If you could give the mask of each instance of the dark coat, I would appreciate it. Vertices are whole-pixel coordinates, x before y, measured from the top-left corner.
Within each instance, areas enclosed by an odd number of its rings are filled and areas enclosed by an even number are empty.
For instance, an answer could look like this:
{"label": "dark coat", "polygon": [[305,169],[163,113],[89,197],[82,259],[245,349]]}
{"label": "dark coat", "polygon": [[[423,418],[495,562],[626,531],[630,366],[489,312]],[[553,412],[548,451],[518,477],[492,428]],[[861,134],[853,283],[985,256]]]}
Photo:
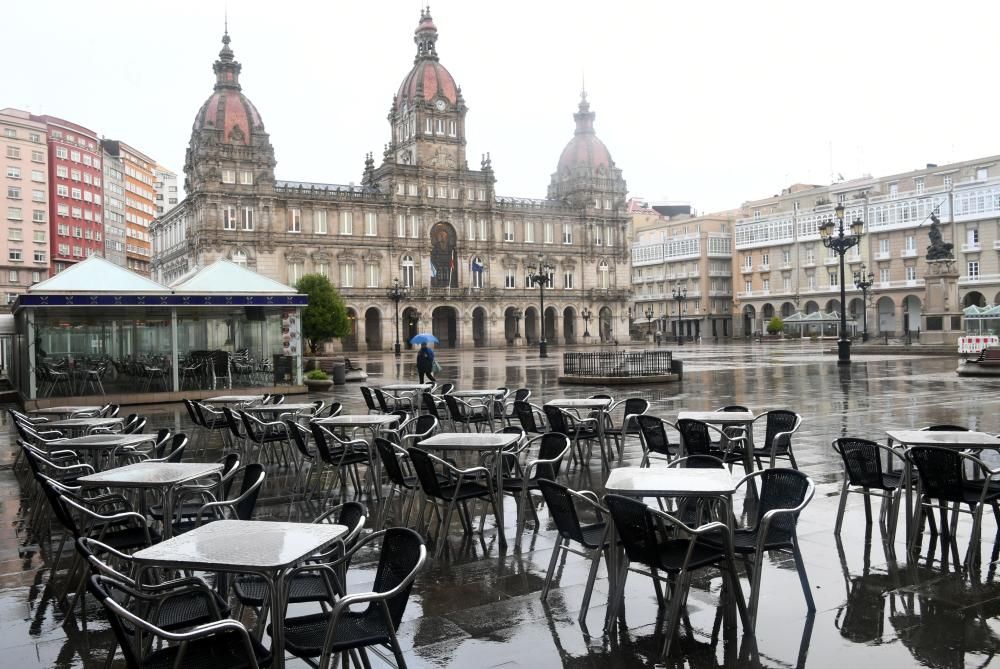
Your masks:
{"label": "dark coat", "polygon": [[421,347],[418,352],[416,362],[417,370],[426,373],[431,373],[433,370],[434,354],[433,350],[428,347]]}

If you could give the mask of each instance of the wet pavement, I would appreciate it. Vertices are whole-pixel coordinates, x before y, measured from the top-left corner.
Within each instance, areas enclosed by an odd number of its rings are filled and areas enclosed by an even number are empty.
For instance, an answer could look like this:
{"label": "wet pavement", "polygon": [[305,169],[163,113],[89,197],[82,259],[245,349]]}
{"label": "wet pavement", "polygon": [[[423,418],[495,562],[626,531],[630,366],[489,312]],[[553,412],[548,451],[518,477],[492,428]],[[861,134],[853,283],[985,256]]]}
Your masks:
{"label": "wet pavement", "polygon": [[[819,344],[806,342],[785,345],[686,345],[675,352],[684,362],[684,382],[662,386],[594,387],[558,386],[562,360],[557,350],[541,362],[532,351],[439,352],[440,380],[454,381],[458,387],[531,387],[535,403],[559,396],[582,397],[605,390],[618,399],[637,394],[651,401],[650,413],[673,420],[679,410],[706,410],[737,403],[754,409],[792,408],[805,419],[793,442],[799,467],[816,481],[816,495],[799,520],[799,536],[817,611],[808,615],[791,555],[774,551],[765,561],[756,637],[761,665],[767,667],[985,667],[1000,649],[1000,582],[996,577],[996,524],[989,511],[984,515],[982,565],[968,573],[961,568],[971,524],[963,518],[959,524],[957,549],[924,538],[918,555],[906,554],[901,523],[895,546],[887,545],[878,527],[866,533],[862,497],[851,495],[840,542],[832,533],[841,481],[841,462],[829,443],[844,434],[884,440],[886,429],[920,427],[932,423],[959,424],[992,433],[1000,431],[996,401],[1000,380],[957,378],[957,359],[920,356],[856,356],[851,368],[843,368]],[[720,602],[721,576],[712,569],[694,578],[680,640],[666,662],[657,659],[663,638],[654,591],[648,578],[632,574],[627,581],[624,614],[609,637],[601,633],[609,590],[603,563],[584,627],[577,622],[589,563],[572,554],[562,562],[546,603],[539,596],[556,534],[539,498],[540,532],[527,532],[521,547],[500,548],[491,518],[482,537],[463,538],[456,522],[442,556],[419,575],[400,633],[409,667],[708,667],[748,665],[746,640],[731,625],[731,609]],[[29,524],[30,510],[11,465],[14,450],[9,426],[4,426],[0,446],[0,667],[103,667],[112,636],[96,604],[88,598],[85,614],[69,614],[67,604],[56,600],[67,578],[68,551],[56,576],[50,570],[54,558],[44,522]],[[286,471],[272,466],[257,518],[308,517],[281,499],[291,481]],[[367,354],[366,365],[372,385],[416,377],[411,352],[399,364],[391,355]],[[589,468],[564,468],[563,483],[603,494],[603,476],[596,456]],[[144,407],[151,431],[163,427],[191,429],[181,407]],[[364,413],[360,393],[354,383],[323,395]],[[351,582],[361,590],[374,571],[369,555],[352,564]],[[642,449],[629,440],[623,464],[638,464]],[[513,502],[505,502],[505,524],[512,536],[516,520]],[[736,497],[736,510],[746,509],[746,500]]]}

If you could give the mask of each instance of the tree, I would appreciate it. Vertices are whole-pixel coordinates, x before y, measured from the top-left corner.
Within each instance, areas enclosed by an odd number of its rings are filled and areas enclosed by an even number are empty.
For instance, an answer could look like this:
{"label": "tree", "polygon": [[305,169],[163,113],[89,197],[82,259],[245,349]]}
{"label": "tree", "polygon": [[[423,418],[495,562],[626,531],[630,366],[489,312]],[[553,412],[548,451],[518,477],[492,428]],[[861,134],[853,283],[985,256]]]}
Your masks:
{"label": "tree", "polygon": [[766,330],[770,334],[778,334],[783,332],[784,326],[783,320],[779,316],[775,316],[768,322]]}
{"label": "tree", "polygon": [[315,356],[320,345],[329,339],[343,337],[349,334],[350,328],[345,302],[325,276],[318,274],[306,274],[295,285],[297,292],[308,295],[308,305],[302,311],[302,334],[309,346],[311,353]]}

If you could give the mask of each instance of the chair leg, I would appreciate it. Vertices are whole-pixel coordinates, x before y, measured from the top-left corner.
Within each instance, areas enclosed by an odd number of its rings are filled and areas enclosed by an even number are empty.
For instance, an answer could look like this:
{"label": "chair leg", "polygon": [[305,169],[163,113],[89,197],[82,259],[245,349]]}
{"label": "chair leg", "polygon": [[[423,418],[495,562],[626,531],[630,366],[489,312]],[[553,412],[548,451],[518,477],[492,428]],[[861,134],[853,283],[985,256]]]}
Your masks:
{"label": "chair leg", "polygon": [[839,536],[841,532],[843,519],[845,511],[847,498],[849,491],[849,482],[845,476],[841,491],[836,520],[834,533]]}
{"label": "chair leg", "polygon": [[681,610],[688,591],[690,580],[690,575],[683,571],[677,575],[676,585],[672,594],[670,610],[668,614],[668,618],[667,627],[665,631],[665,639],[661,655],[662,658],[666,658],[669,654],[673,639],[677,632],[680,615]]}
{"label": "chair leg", "polygon": [[795,561],[796,567],[807,605],[808,611],[811,613],[817,610],[815,604],[809,583],[808,577],[802,557],[800,547],[797,539],[797,535],[793,533],[792,538],[793,554]]}
{"label": "chair leg", "polygon": [[581,624],[584,624],[592,596],[598,568],[601,558],[602,550],[599,548],[593,550],[591,556],[591,564],[585,589],[584,597],[578,619]]}
{"label": "chair leg", "polygon": [[563,549],[563,543],[569,540],[559,536],[556,543],[553,548],[542,589],[541,594],[542,601],[546,601],[560,553]]}

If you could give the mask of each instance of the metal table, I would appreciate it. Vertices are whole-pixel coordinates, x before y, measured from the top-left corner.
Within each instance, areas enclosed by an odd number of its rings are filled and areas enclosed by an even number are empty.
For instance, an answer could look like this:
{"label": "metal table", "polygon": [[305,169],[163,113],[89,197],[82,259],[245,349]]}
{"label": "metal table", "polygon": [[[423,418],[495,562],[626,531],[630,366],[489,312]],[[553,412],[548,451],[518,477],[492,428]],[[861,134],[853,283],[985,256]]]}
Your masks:
{"label": "metal table", "polygon": [[173,505],[176,490],[181,484],[214,475],[221,476],[223,465],[219,463],[178,463],[140,462],[81,477],[78,482],[85,488],[97,487],[128,488],[144,491],[151,489],[161,490],[163,501],[163,537],[167,540],[172,534]]}
{"label": "metal table", "polygon": [[249,406],[241,407],[241,410],[248,413],[265,414],[272,414],[290,413],[297,414],[304,411],[313,411],[316,405],[312,403],[288,403],[286,404],[273,405],[267,404],[263,405],[259,404],[254,404]]}
{"label": "metal table", "polygon": [[123,418],[70,418],[62,420],[52,421],[44,424],[46,429],[53,429],[58,430],[72,434],[79,433],[88,433],[92,428],[117,427],[121,427],[123,423]]}
{"label": "metal table", "polygon": [[209,404],[237,404],[258,402],[263,399],[263,395],[225,395],[205,399],[203,402]]}
{"label": "metal table", "polygon": [[430,383],[405,383],[401,382],[384,385],[379,387],[382,391],[393,392],[422,391],[430,390],[434,384]]}
{"label": "metal table", "polygon": [[[902,446],[931,446],[948,448],[977,450],[992,449],[1000,450],[1000,438],[984,432],[964,431],[904,430],[886,430],[890,449],[895,442]],[[911,543],[916,529],[913,521],[912,468],[904,462],[903,471],[903,483],[905,495],[905,525],[907,544]]]}
{"label": "metal table", "polygon": [[375,470],[372,482],[377,498],[381,500],[381,483],[382,479],[381,462],[374,447],[374,440],[380,430],[400,421],[399,417],[392,415],[370,414],[348,414],[339,416],[316,419],[314,422],[325,427],[334,428],[368,429],[372,438],[368,440],[369,458],[374,465]]}
{"label": "metal table", "polygon": [[558,398],[546,402],[544,406],[552,406],[561,409],[571,409],[575,410],[582,409],[599,412],[599,417],[597,421],[597,428],[601,453],[601,458],[602,468],[606,469],[605,464],[605,455],[607,446],[605,432],[605,422],[604,418],[608,409],[613,402],[611,399],[588,399]]}
{"label": "metal table", "polygon": [[424,450],[432,450],[473,451],[477,452],[492,451],[494,455],[494,471],[493,475],[498,512],[497,527],[501,546],[506,547],[507,543],[504,525],[502,482],[502,458],[501,453],[503,449],[518,442],[520,436],[516,434],[472,433],[439,433],[421,441],[418,447]]}
{"label": "metal table", "polygon": [[98,434],[82,436],[64,440],[59,443],[59,448],[68,448],[78,451],[90,451],[95,471],[101,471],[102,456],[105,452],[110,451],[120,446],[135,446],[145,443],[155,443],[157,436],[153,434],[119,434]]}
{"label": "metal table", "polygon": [[746,473],[753,472],[753,422],[755,418],[753,412],[703,411],[680,411],[678,415],[678,420],[683,419],[697,420],[708,424],[722,427],[733,426],[745,427],[747,438],[744,450],[744,468]]}
{"label": "metal table", "polygon": [[46,416],[71,417],[78,413],[99,411],[104,407],[95,405],[66,405],[43,408],[33,410],[27,413],[32,416]]}
{"label": "metal table", "polygon": [[289,573],[296,566],[313,555],[328,548],[348,532],[348,528],[343,525],[257,521],[220,520],[201,526],[181,535],[137,552],[132,557],[141,570],[137,580],[141,581],[143,570],[153,567],[183,570],[195,570],[258,575],[268,583],[270,592],[273,667],[280,669],[284,667],[284,649],[283,626]]}

